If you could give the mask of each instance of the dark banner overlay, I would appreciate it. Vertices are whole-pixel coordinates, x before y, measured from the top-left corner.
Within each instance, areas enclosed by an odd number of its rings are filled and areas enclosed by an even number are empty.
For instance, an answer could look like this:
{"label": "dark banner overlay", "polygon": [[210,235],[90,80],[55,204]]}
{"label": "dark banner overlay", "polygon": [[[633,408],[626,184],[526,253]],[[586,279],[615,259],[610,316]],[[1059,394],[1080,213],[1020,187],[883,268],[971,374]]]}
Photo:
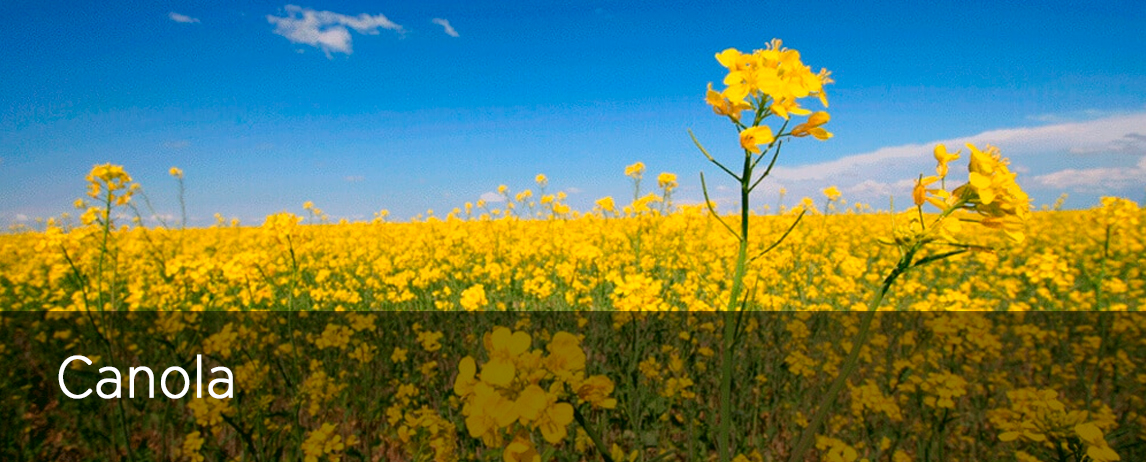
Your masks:
{"label": "dark banner overlay", "polygon": [[[1114,461],[1146,461],[1146,316],[1135,313],[878,313],[854,362],[848,360],[864,316],[857,313],[482,313],[380,312],[194,313],[172,312],[98,313],[0,313],[0,460],[253,460],[356,461],[360,460],[613,461],[717,460],[724,430],[731,431],[728,454],[736,461]],[[802,457],[791,454],[810,425],[814,445]],[[728,395],[720,392],[726,376],[732,377]],[[837,394],[831,385],[843,374]]]}

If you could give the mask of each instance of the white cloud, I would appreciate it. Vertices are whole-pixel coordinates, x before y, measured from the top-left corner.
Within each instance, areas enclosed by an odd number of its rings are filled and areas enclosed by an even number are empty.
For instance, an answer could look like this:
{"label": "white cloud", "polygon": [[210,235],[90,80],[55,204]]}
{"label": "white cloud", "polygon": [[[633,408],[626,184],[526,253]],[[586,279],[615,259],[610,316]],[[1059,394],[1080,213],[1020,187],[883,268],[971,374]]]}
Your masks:
{"label": "white cloud", "polygon": [[1071,148],[1070,153],[1075,154],[1117,153],[1136,155],[1146,155],[1146,135],[1139,133],[1127,133],[1122,137],[1111,141],[1105,144],[1094,146],[1083,146]]}
{"label": "white cloud", "polygon": [[1146,155],[1133,168],[1108,168],[1064,169],[1049,174],[1037,176],[1033,180],[1039,184],[1060,190],[1070,190],[1088,192],[1102,192],[1111,188],[1123,188],[1146,182]]}
{"label": "white cloud", "polygon": [[482,194],[479,198],[487,203],[498,203],[506,201],[505,197],[495,192],[487,192]]}
{"label": "white cloud", "polygon": [[1118,140],[1137,135],[1146,125],[1146,112],[1083,122],[1067,123],[1028,128],[1003,129],[985,132],[972,136],[915,144],[882,148],[873,152],[848,156],[832,161],[795,167],[777,166],[774,172],[777,178],[796,181],[807,180],[827,180],[840,177],[871,178],[868,174],[887,169],[904,171],[917,164],[924,165],[933,163],[932,150],[937,143],[946,144],[950,150],[961,149],[965,143],[971,143],[981,148],[988,144],[998,146],[1006,156],[1016,153],[1024,153],[1058,151],[1081,152],[1111,152]]}
{"label": "white cloud", "polygon": [[162,214],[152,214],[149,218],[151,222],[156,224],[161,223],[166,223],[170,224],[176,221],[175,215],[171,213],[164,213]]}
{"label": "white cloud", "polygon": [[886,196],[894,195],[910,188],[914,185],[914,181],[910,179],[900,180],[893,183],[881,182],[869,179],[862,182],[846,188],[842,191],[850,195],[883,197]]}
{"label": "white cloud", "polygon": [[19,213],[15,215],[15,221],[18,222],[25,222],[29,220],[29,218],[26,214],[20,213]]}
{"label": "white cloud", "polygon": [[188,24],[193,23],[200,23],[199,19],[185,15],[174,12],[170,12],[168,17],[175,22]]}
{"label": "white cloud", "polygon": [[432,18],[432,23],[442,26],[446,34],[452,37],[459,37],[459,35],[455,29],[451,26],[448,20],[440,18]]}
{"label": "white cloud", "polygon": [[371,15],[363,13],[357,16],[352,16],[326,11],[319,11],[288,4],[284,9],[288,15],[284,17],[268,15],[266,20],[275,26],[274,33],[283,36],[293,43],[310,45],[322,49],[329,58],[333,51],[350,55],[352,51],[352,40],[348,27],[361,34],[377,35],[380,29],[395,31],[399,34],[404,34],[405,28],[391,21],[381,14]]}
{"label": "white cloud", "polygon": [[350,175],[352,176],[347,176],[343,179],[348,182],[352,183],[361,182],[365,180],[364,176],[360,175]]}
{"label": "white cloud", "polygon": [[169,149],[176,150],[185,148],[190,146],[190,140],[173,140],[171,141],[167,141],[162,144],[163,148]]}
{"label": "white cloud", "polygon": [[[962,162],[966,162],[967,151],[964,145],[970,143],[982,148],[989,144],[999,147],[1004,156],[1011,158],[1013,171],[1020,172],[1020,183],[1054,190],[1055,195],[1065,189],[1116,194],[1116,190],[1143,183],[1146,178],[1146,161],[1139,162],[1136,168],[1116,168],[1114,164],[1124,164],[1127,156],[1146,156],[1146,111],[1079,122],[1070,122],[1031,127],[995,130],[965,137],[940,140],[925,143],[885,147],[874,151],[847,156],[834,160],[791,167],[777,166],[769,180],[785,184],[796,198],[803,194],[817,198],[819,189],[834,184],[840,188],[848,199],[885,203],[888,195],[902,197],[910,194],[912,182],[919,174],[934,174],[935,162],[932,154],[935,144],[944,143],[950,150],[963,149]],[[965,178],[965,167],[952,169],[951,178],[960,181]]]}

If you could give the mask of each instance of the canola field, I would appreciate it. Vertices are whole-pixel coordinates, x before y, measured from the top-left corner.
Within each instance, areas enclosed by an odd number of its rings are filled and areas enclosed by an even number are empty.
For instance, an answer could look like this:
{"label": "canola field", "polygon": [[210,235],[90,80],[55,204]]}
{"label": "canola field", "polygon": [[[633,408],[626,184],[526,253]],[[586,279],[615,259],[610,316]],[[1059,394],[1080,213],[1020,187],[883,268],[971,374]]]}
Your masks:
{"label": "canola field", "polygon": [[[547,193],[548,178],[538,174],[535,188],[500,191],[502,203],[469,202],[445,215],[390,222],[382,211],[371,222],[332,222],[311,202],[301,214],[276,213],[254,227],[220,219],[215,227],[184,228],[185,219],[143,227],[144,218],[155,215],[143,189],[117,164],[96,165],[87,177],[87,195],[75,201],[76,215],[0,235],[0,460],[1101,462],[1146,460],[1146,211],[1131,200],[1107,197],[1093,209],[1034,211],[1017,175],[997,148],[934,148],[935,175],[920,176],[900,211],[881,211],[849,201],[830,186],[790,207],[751,204],[784,146],[830,138],[828,112],[805,110],[800,101],[810,97],[826,107],[827,70],[815,73],[779,41],[749,54],[730,49],[715,56],[728,72],[722,90],[705,93],[712,110],[735,127],[742,149],[733,162],[712,155],[693,138],[703,157],[722,171],[722,179],[702,178],[706,201],[700,204],[674,204],[677,179],[671,172],[649,177],[640,162],[625,169],[633,186],[632,200],[599,199],[592,210],[573,210],[562,193]],[[233,394],[170,397],[168,389],[200,392],[199,378],[163,374],[159,386],[168,397],[131,397],[151,382],[115,372],[141,367],[233,371]],[[707,199],[708,182],[731,180],[741,195],[737,210],[719,210]],[[73,400],[63,385],[96,392]],[[182,192],[183,171],[170,169]],[[81,354],[93,364],[64,360]]]}
{"label": "canola field", "polygon": [[[133,227],[106,233],[100,225],[0,235],[0,306],[10,310],[706,310],[724,307],[729,295],[737,241],[708,213],[693,205],[664,215],[644,205],[645,211],[620,217],[601,211],[543,219],[458,217],[403,223],[302,224],[300,216],[276,214],[259,227],[231,226],[187,230]],[[1028,238],[1016,245],[999,236],[959,235],[962,240],[994,248],[915,267],[888,295],[882,309],[939,310],[1139,310],[1146,301],[1146,277],[1142,275],[1146,238],[1140,226],[1145,211],[1127,200],[1114,200],[1092,210],[1035,212],[1028,224]],[[911,214],[861,213],[841,202],[822,199],[817,212],[809,212],[781,245],[747,265],[747,308],[769,310],[865,310],[872,292],[900,257],[897,247],[879,242],[893,236],[895,223],[911,220]],[[794,222],[796,213],[749,217],[756,244],[749,251],[757,255]]]}
{"label": "canola field", "polygon": [[[911,268],[885,294],[868,331],[862,317],[903,254],[896,230],[919,211],[890,214],[848,204],[834,193],[779,213],[750,215],[751,259],[791,228],[781,245],[746,263],[743,306],[721,313],[731,293],[738,240],[703,206],[672,206],[670,187],[620,208],[603,200],[596,210],[576,213],[520,195],[507,202],[534,215],[487,208],[415,222],[323,223],[321,211],[309,206],[310,218],[278,213],[256,228],[227,224],[200,229],[81,224],[0,235],[0,303],[6,309],[0,355],[14,372],[0,380],[3,458],[13,460],[394,460],[617,461],[718,460],[724,447],[736,461],[1141,461],[1146,452],[1146,319],[1138,314],[1146,297],[1141,270],[1146,241],[1139,225],[1146,212],[1130,201],[1111,198],[1092,210],[1032,212],[1022,241],[968,227],[950,236],[976,250]],[[231,398],[68,400],[54,390],[59,360],[74,354],[91,354],[95,364],[69,368],[69,388],[95,387],[103,366],[193,367],[194,356],[234,369],[236,396]],[[806,432],[819,409],[826,410],[815,432]],[[796,447],[804,433],[811,435],[806,451]],[[730,393],[719,393],[727,375]]]}

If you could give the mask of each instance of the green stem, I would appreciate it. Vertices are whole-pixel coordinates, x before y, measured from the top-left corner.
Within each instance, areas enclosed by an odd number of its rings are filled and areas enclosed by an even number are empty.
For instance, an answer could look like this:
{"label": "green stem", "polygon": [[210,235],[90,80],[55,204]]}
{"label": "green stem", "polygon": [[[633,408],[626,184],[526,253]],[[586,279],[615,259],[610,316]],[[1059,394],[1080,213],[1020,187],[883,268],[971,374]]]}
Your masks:
{"label": "green stem", "polygon": [[105,198],[104,216],[102,222],[103,227],[102,242],[100,250],[100,255],[97,265],[97,296],[98,310],[102,312],[104,310],[103,287],[104,278],[103,267],[106,255],[109,253],[108,244],[110,235],[111,217],[110,215],[112,198],[110,188]]}
{"label": "green stem", "polygon": [[603,442],[594,432],[589,429],[584,417],[578,409],[574,406],[574,415],[575,419],[592,441],[605,462],[613,462],[608,450],[605,446]]}
{"label": "green stem", "polygon": [[752,159],[750,154],[746,152],[743,168],[743,173],[740,177],[741,188],[741,211],[740,238],[733,283],[724,317],[724,326],[720,406],[720,419],[718,435],[719,457],[720,462],[727,462],[731,460],[731,431],[732,423],[731,402],[733,367],[733,351],[735,347],[735,333],[736,326],[733,315],[738,306],[746,270],[749,229],[749,194],[751,190],[752,166]]}
{"label": "green stem", "polygon": [[825,420],[838,394],[846,384],[847,380],[857,367],[860,353],[867,339],[872,321],[877,310],[885,296],[896,279],[911,267],[912,260],[917,249],[912,248],[907,251],[897,266],[887,277],[876,293],[863,316],[859,330],[854,338],[851,350],[845,361],[843,370],[839,373],[822,399],[817,411],[809,425],[802,433],[789,459],[790,462],[798,462],[802,460],[804,455],[811,446],[816,433]]}

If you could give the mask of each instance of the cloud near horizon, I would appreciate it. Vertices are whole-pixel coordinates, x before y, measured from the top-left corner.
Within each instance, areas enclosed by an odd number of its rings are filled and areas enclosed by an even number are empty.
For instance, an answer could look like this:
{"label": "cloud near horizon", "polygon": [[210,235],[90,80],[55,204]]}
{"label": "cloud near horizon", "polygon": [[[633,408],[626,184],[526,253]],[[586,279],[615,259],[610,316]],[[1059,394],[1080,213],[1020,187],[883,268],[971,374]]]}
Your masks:
{"label": "cloud near horizon", "polygon": [[500,203],[506,201],[505,197],[498,193],[491,191],[481,194],[479,198],[487,203]]}
{"label": "cloud near horizon", "polygon": [[1035,177],[1033,181],[1043,186],[1064,190],[1072,190],[1081,192],[1104,193],[1108,190],[1129,188],[1137,185],[1141,186],[1146,178],[1146,156],[1142,156],[1134,167],[1103,167],[1078,169],[1070,168]]}
{"label": "cloud near horizon", "polygon": [[267,15],[268,22],[275,26],[274,33],[284,37],[293,43],[309,45],[323,50],[327,57],[331,57],[332,51],[348,55],[352,53],[352,39],[349,29],[365,35],[378,35],[380,29],[391,30],[401,35],[405,33],[404,27],[391,21],[382,14],[370,15],[365,13],[353,16],[326,11],[319,11],[294,5],[288,5],[283,8],[287,15],[283,17]]}
{"label": "cloud near horizon", "polygon": [[961,150],[961,158],[954,163],[948,179],[961,182],[966,179],[967,143],[983,149],[988,145],[998,146],[1003,156],[1011,159],[1013,170],[1019,173],[1018,181],[1035,197],[1035,203],[1052,198],[1063,192],[1126,196],[1139,194],[1146,185],[1146,111],[1079,122],[1058,123],[1039,126],[992,130],[969,136],[923,143],[886,147],[833,160],[789,167],[777,166],[767,187],[762,184],[761,193],[772,198],[784,186],[792,197],[806,196],[819,198],[821,188],[836,184],[849,200],[886,206],[888,196],[909,197],[913,182],[919,174],[934,175],[935,163],[933,151],[936,144],[945,144],[950,151]]}

